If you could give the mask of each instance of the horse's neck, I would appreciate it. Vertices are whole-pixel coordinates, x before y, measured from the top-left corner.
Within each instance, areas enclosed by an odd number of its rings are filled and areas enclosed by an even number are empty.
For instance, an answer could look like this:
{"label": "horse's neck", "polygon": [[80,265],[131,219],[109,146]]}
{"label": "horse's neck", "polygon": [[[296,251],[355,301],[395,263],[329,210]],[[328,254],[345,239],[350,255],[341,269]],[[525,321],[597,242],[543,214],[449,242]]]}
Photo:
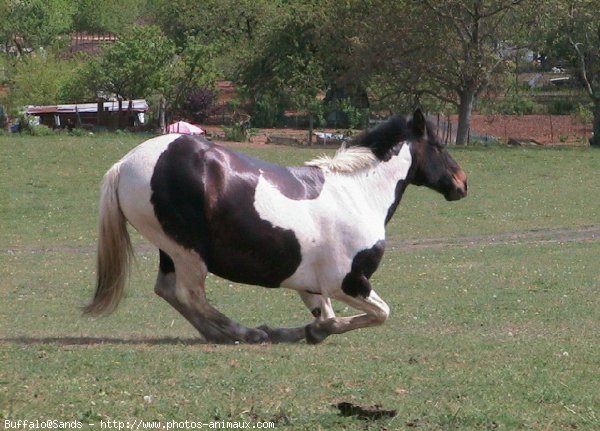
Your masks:
{"label": "horse's neck", "polygon": [[397,189],[399,182],[407,179],[412,162],[409,145],[404,144],[399,153],[386,162],[379,162],[370,168],[358,171],[346,176],[345,175],[344,187],[348,193],[352,195],[354,201],[364,203],[365,209],[377,215],[384,224],[387,221],[390,208],[395,209],[406,185],[400,184],[401,189],[399,194]]}

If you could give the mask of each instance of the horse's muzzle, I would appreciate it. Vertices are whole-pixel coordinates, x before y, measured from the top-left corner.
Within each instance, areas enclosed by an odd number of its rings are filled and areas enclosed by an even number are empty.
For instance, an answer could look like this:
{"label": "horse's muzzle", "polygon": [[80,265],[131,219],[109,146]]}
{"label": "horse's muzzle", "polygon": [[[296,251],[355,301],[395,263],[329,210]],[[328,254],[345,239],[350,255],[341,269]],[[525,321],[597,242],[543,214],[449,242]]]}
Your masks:
{"label": "horse's muzzle", "polygon": [[467,196],[467,190],[468,188],[467,183],[467,178],[465,172],[461,170],[453,175],[452,181],[454,188],[445,196],[448,201],[453,201],[461,199]]}

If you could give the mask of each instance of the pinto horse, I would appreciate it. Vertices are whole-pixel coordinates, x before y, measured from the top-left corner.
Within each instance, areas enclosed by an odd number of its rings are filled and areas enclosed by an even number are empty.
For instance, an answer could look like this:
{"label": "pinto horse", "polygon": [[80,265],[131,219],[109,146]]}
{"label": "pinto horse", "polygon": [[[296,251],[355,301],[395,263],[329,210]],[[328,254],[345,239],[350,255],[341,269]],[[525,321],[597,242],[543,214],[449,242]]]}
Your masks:
{"label": "pinto horse", "polygon": [[[185,317],[207,341],[218,343],[294,342],[305,339],[310,343],[319,343],[328,336],[383,323],[389,315],[389,307],[377,294],[369,281],[384,253],[386,224],[393,215],[408,184],[424,185],[440,193],[451,202],[467,195],[466,174],[453,159],[421,112],[417,110],[410,119],[397,116],[360,135],[332,157],[324,157],[308,162],[302,167],[284,167],[264,162],[211,143],[202,137],[173,134],[160,136],[142,143],[109,169],[103,179],[99,213],[99,233],[97,263],[97,285],[93,301],[83,311],[90,315],[108,314],[114,310],[122,296],[133,253],[126,223],[130,224],[159,249],[159,270],[154,290]],[[245,327],[233,321],[209,304],[205,295],[205,282],[208,272],[236,282],[275,288],[282,287],[296,290],[315,319],[305,326],[293,328]],[[339,300],[363,313],[352,317],[335,317],[330,299]]]}

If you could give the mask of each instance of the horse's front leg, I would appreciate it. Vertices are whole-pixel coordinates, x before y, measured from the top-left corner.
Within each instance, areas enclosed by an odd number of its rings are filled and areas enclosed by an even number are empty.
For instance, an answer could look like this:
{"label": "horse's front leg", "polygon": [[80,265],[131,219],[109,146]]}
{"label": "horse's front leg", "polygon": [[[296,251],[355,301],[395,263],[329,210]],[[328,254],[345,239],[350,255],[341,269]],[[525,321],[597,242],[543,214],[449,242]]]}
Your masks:
{"label": "horse's front leg", "polygon": [[377,294],[374,290],[371,290],[366,297],[359,295],[354,297],[344,293],[335,298],[351,306],[364,312],[364,314],[348,317],[333,317],[320,321],[316,321],[306,326],[306,335],[307,343],[314,344],[319,343],[332,334],[341,334],[356,329],[372,326],[380,325],[386,320],[389,315],[389,307]]}
{"label": "horse's front leg", "polygon": [[335,317],[330,298],[326,296],[319,294],[315,294],[307,292],[299,292],[299,294],[304,303],[314,317],[316,321],[320,321]]}

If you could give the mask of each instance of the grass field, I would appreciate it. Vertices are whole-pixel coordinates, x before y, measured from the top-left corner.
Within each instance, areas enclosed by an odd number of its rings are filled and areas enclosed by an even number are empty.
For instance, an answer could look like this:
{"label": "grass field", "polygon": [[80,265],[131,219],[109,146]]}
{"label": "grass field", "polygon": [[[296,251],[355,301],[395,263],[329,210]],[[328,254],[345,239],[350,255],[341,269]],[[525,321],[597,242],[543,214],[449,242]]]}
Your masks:
{"label": "grass field", "polygon": [[[321,345],[216,346],[199,343],[192,327],[152,291],[157,265],[157,253],[141,250],[125,299],[114,315],[100,319],[81,318],[79,308],[89,300],[93,290],[98,184],[105,170],[141,140],[140,136],[112,135],[88,137],[0,137],[0,428],[10,419],[77,421],[99,425],[101,420],[187,421],[273,421],[276,429],[417,430],[473,429],[600,430],[600,307],[599,302],[600,152],[589,149],[510,149],[502,147],[453,149],[453,154],[469,175],[469,198],[450,204],[431,191],[411,187],[387,230],[393,249],[387,251],[381,268],[372,278],[377,290],[393,310],[384,326],[330,337]],[[306,323],[311,317],[293,292],[263,289],[232,283],[210,276],[208,290],[211,301],[225,313],[248,325],[294,325]],[[240,146],[240,150],[280,164],[299,164],[323,151],[282,147],[249,148]],[[340,416],[334,404],[346,401],[365,406],[376,404],[398,411],[394,418],[371,420]],[[412,247],[411,242],[443,238],[447,245]],[[510,233],[511,241],[497,242],[490,240]],[[341,304],[335,304],[338,314],[351,313]],[[531,240],[531,231],[545,234]],[[576,235],[591,229],[596,235]],[[144,242],[134,234],[136,246]]]}

